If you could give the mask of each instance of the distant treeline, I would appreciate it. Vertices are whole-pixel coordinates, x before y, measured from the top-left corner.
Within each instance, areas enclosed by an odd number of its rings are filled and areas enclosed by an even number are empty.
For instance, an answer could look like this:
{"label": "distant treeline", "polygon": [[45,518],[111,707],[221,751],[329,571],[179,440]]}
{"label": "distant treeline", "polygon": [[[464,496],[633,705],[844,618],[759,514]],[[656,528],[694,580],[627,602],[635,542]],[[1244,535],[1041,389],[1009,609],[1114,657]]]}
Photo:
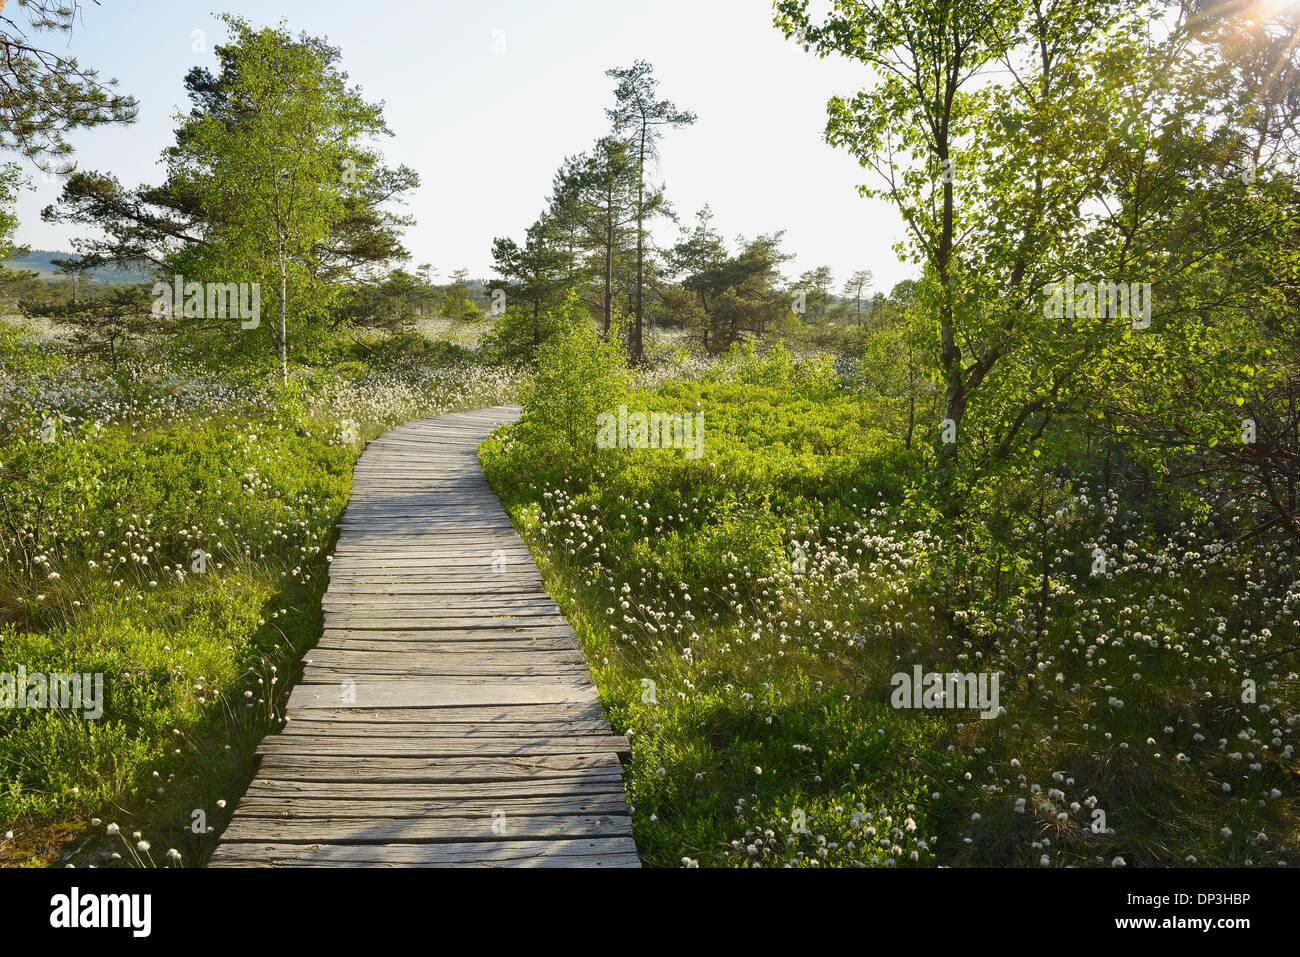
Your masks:
{"label": "distant treeline", "polygon": [[[0,262],[4,267],[17,272],[28,271],[37,272],[42,279],[65,275],[54,262],[73,260],[77,258],[75,253],[62,251],[40,250],[30,250],[27,254]],[[109,283],[142,283],[153,279],[150,274],[142,270],[126,270],[110,267],[100,267],[89,270],[82,277],[92,282]]]}

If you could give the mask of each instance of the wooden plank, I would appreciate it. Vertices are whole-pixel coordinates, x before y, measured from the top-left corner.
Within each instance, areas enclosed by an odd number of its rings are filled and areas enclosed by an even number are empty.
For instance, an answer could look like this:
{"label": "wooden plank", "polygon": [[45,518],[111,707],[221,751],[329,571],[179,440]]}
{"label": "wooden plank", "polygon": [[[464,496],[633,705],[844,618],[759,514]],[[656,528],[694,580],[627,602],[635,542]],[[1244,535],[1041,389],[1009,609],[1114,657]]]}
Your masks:
{"label": "wooden plank", "polygon": [[489,579],[472,580],[451,580],[419,582],[405,581],[388,582],[359,580],[332,584],[329,590],[332,597],[345,600],[362,600],[377,596],[392,597],[399,601],[407,600],[404,596],[421,597],[504,595],[509,596],[535,594],[541,590],[539,586],[526,580],[506,581],[496,581]]}
{"label": "wooden plank", "polygon": [[376,735],[343,738],[273,735],[265,737],[258,748],[259,755],[316,755],[343,756],[365,759],[384,757],[425,757],[514,756],[625,753],[629,750],[626,738],[609,735],[562,735],[527,737],[491,736],[479,738],[414,736],[388,737]]}
{"label": "wooden plank", "polygon": [[314,651],[338,651],[349,654],[364,655],[376,652],[390,652],[400,654],[418,654],[434,656],[445,654],[495,654],[532,653],[536,651],[560,652],[565,654],[580,653],[576,642],[571,638],[537,638],[533,639],[510,637],[484,641],[472,641],[442,640],[440,636],[429,639],[412,638],[371,640],[358,633],[349,637],[325,636],[306,657],[314,657]]}
{"label": "wooden plank", "polygon": [[557,607],[549,596],[505,594],[490,595],[452,593],[439,595],[327,595],[321,606],[327,609],[339,611],[381,609],[387,618],[408,615],[427,616],[429,612],[451,610],[459,612],[487,610],[497,613],[494,617],[539,612],[554,615]]}
{"label": "wooden plank", "polygon": [[413,677],[402,679],[368,678],[359,677],[344,685],[346,679],[321,683],[301,683],[290,693],[289,708],[391,707],[431,707],[596,702],[595,688],[583,681],[544,677],[514,680],[508,677],[493,676],[477,680],[463,677]]}
{"label": "wooden plank", "polygon": [[376,656],[375,649],[357,649],[350,645],[340,648],[318,647],[304,657],[304,663],[313,664],[319,667],[343,667],[377,663],[398,665],[445,664],[468,667],[497,665],[504,666],[535,666],[541,664],[586,664],[582,652],[575,648],[563,651],[544,647],[540,648],[532,647],[527,643],[511,643],[519,646],[505,651],[489,644],[479,650],[471,646],[449,646],[450,650],[433,651],[427,648],[411,650],[384,649],[382,654]]}
{"label": "wooden plank", "polygon": [[627,836],[598,839],[471,842],[433,844],[360,845],[298,844],[277,844],[265,842],[252,842],[223,845],[213,857],[211,866],[349,866],[436,867],[459,866],[592,867],[639,867],[634,843]]}
{"label": "wooden plank", "polygon": [[383,722],[468,724],[486,728],[513,721],[540,723],[599,717],[604,718],[604,713],[598,703],[564,703],[552,704],[511,705],[503,707],[472,706],[466,707],[390,708],[364,708],[312,709],[297,713],[290,711],[290,720],[336,721],[354,723],[368,723]]}
{"label": "wooden plank", "polygon": [[513,555],[519,560],[511,562],[511,553],[504,551],[504,562],[496,549],[486,549],[467,563],[453,563],[448,559],[424,553],[399,559],[384,552],[377,552],[350,559],[336,554],[330,564],[330,573],[333,578],[345,580],[349,577],[419,576],[426,579],[442,581],[464,579],[501,581],[541,579],[534,565],[520,553]]}
{"label": "wooden plank", "polygon": [[324,599],[338,603],[375,603],[401,605],[410,605],[417,602],[437,605],[455,603],[475,606],[485,604],[496,607],[521,605],[527,607],[539,604],[555,605],[549,595],[539,587],[525,580],[503,578],[493,578],[489,575],[476,579],[447,580],[428,582],[395,582],[391,583],[344,580],[328,590]]}
{"label": "wooden plank", "polygon": [[349,722],[338,718],[321,721],[306,716],[288,721],[278,734],[280,738],[298,736],[329,737],[353,737],[418,735],[422,738],[449,738],[453,737],[476,738],[515,737],[526,735],[570,735],[575,736],[591,734],[608,736],[612,733],[609,724],[603,717],[580,720],[544,722],[515,721],[485,726],[474,723],[456,723],[437,721],[415,722],[385,721]]}
{"label": "wooden plank", "polygon": [[[429,801],[463,799],[471,791],[463,781],[389,782],[302,780],[278,778],[255,778],[245,794],[249,798],[300,800],[369,801],[380,805],[392,801]],[[570,775],[555,775],[544,778],[474,782],[472,792],[476,799],[505,801],[527,799],[534,796],[578,796],[600,794],[624,795],[623,779],[619,768],[590,770]]]}
{"label": "wooden plank", "polygon": [[[560,615],[516,615],[487,617],[451,616],[389,616],[371,615],[361,611],[326,611],[325,616],[325,627],[335,629],[348,629],[360,631],[401,631],[422,630],[427,632],[446,631],[468,631],[493,632],[497,635],[538,633],[545,629],[558,629],[568,625]],[[479,634],[480,638],[493,636]]]}
{"label": "wooden plank", "polygon": [[239,815],[246,817],[267,817],[282,820],[325,818],[340,820],[477,817],[500,810],[508,817],[547,815],[627,815],[628,807],[624,794],[620,790],[571,796],[488,797],[484,796],[456,800],[372,801],[292,798],[247,797],[238,804]]}
{"label": "wooden plank", "polygon": [[235,816],[222,835],[222,842],[259,841],[269,843],[413,843],[591,838],[602,836],[631,836],[632,826],[628,815],[590,815],[544,814],[501,817],[485,806],[480,814],[470,817],[386,818],[353,819],[343,818],[282,819]]}
{"label": "wooden plank", "polygon": [[495,642],[567,639],[575,642],[576,638],[567,622],[557,625],[502,624],[495,627],[442,627],[435,622],[412,623],[407,621],[404,626],[389,628],[368,628],[332,627],[327,623],[321,644],[334,640],[343,641],[353,639],[378,642],[387,641],[406,642],[419,641],[473,642],[482,641]]}
{"label": "wooden plank", "polygon": [[327,781],[409,783],[504,781],[571,776],[574,771],[601,769],[622,769],[615,754],[602,752],[582,755],[559,755],[423,758],[389,757],[359,765],[355,758],[345,755],[304,755],[284,754],[266,755],[261,759],[260,774],[288,779]]}
{"label": "wooden plank", "polygon": [[334,684],[350,679],[357,681],[391,677],[457,678],[488,677],[583,677],[588,673],[584,664],[556,664],[544,662],[533,664],[493,664],[371,661],[329,666],[313,664],[304,669],[302,681],[321,684]]}

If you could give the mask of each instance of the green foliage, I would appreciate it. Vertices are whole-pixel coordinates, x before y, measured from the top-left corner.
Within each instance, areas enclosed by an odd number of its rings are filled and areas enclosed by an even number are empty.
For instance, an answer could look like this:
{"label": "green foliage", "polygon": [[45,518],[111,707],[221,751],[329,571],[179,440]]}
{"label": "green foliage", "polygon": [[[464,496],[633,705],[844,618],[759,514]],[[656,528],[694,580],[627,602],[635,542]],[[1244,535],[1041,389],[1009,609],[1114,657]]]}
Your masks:
{"label": "green foliage", "polygon": [[533,360],[542,346],[566,328],[571,312],[570,306],[566,305],[560,308],[549,308],[535,312],[531,309],[519,306],[508,307],[493,323],[492,328],[484,343],[485,351],[495,359],[506,361]]}
{"label": "green foliage", "polygon": [[605,110],[617,135],[623,137],[628,147],[629,159],[636,167],[637,193],[634,209],[637,238],[636,251],[634,313],[629,338],[629,350],[632,361],[639,365],[644,361],[643,327],[644,315],[644,289],[646,269],[644,252],[646,221],[664,210],[661,191],[646,188],[646,171],[648,163],[658,158],[657,145],[663,129],[692,125],[697,119],[692,112],[679,109],[672,101],[658,99],[658,81],[653,75],[653,67],[646,61],[636,60],[631,67],[606,70],[606,75],[616,80],[615,108]]}
{"label": "green foliage", "polygon": [[153,299],[144,289],[134,286],[118,286],[100,294],[76,300],[45,302],[24,301],[21,305],[24,315],[55,319],[68,328],[74,341],[85,353],[106,355],[115,371],[123,354],[133,346],[139,345],[165,332],[166,325],[152,314]]}
{"label": "green foliage", "polygon": [[[0,817],[8,822],[65,819],[153,801],[142,817],[149,829],[170,828],[188,860],[199,859],[212,843],[178,828],[198,806],[218,825],[225,814],[214,800],[235,797],[220,777],[245,775],[255,742],[278,713],[280,694],[296,674],[297,656],[318,634],[325,548],[347,496],[349,455],[293,428],[291,411],[257,425],[213,421],[134,434],[121,428],[64,427],[43,436],[38,422],[2,442],[4,495],[0,508],[0,621],[10,621],[0,645],[0,671],[103,674],[105,711],[99,720],[64,711],[23,709],[0,711]],[[304,566],[316,577],[310,585],[301,579]],[[205,553],[204,565],[196,570],[196,552]]]}
{"label": "green foliage", "polygon": [[14,151],[44,169],[51,169],[50,159],[64,160],[73,151],[65,136],[73,130],[107,124],[133,122],[139,108],[134,98],[115,92],[115,81],[101,82],[96,71],[56,51],[42,48],[39,38],[42,34],[68,35],[78,23],[77,5],[55,0],[22,0],[9,9],[12,16],[0,16],[0,57],[3,61],[5,95],[0,98],[0,149]]}
{"label": "green foliage", "polygon": [[524,401],[524,413],[517,430],[541,475],[569,468],[573,461],[589,461],[596,452],[597,417],[602,413],[614,411],[627,395],[628,385],[625,355],[616,336],[603,341],[596,331],[588,314],[572,295],[555,318],[560,330],[537,349],[537,372]]}
{"label": "green foliage", "polygon": [[395,269],[380,281],[372,285],[359,285],[348,289],[341,295],[337,314],[355,328],[377,331],[388,338],[410,336],[414,331],[416,320],[432,306],[434,292],[425,281],[401,269]]}
{"label": "green foliage", "polygon": [[[18,192],[22,184],[21,171],[17,164],[0,164],[0,260],[7,260],[22,250],[16,244],[15,235],[18,223],[14,207]],[[0,274],[5,274],[11,271],[0,265]]]}
{"label": "green foliage", "polygon": [[[240,114],[239,133],[232,136],[229,121],[219,113],[194,113],[181,121],[176,145],[166,153],[171,178],[186,185],[210,226],[207,245],[191,249],[175,266],[193,274],[219,276],[226,282],[259,282],[269,291],[290,287],[298,322],[327,313],[338,293],[315,270],[314,252],[347,213],[341,170],[355,169],[354,144],[362,137],[384,130],[379,108],[365,103],[330,66],[331,50],[296,40],[284,29],[255,29],[238,17],[225,16],[234,40],[223,49],[227,68],[211,93]],[[281,296],[279,329],[268,323],[285,365],[288,302]]]}
{"label": "green foliage", "polygon": [[834,368],[834,357],[823,352],[797,357],[779,341],[763,352],[752,342],[733,343],[706,375],[705,381],[733,381],[747,385],[776,387],[792,383],[799,385],[813,395],[828,395],[836,390],[838,383]]}
{"label": "green foliage", "polygon": [[477,305],[470,297],[470,288],[468,271],[460,268],[452,276],[452,280],[443,291],[440,312],[443,317],[458,321],[473,321],[480,318],[481,314]]}
{"label": "green foliage", "polygon": [[213,833],[192,833],[192,812],[201,808],[214,832],[224,826],[255,765],[256,744],[280,719],[286,693],[299,675],[301,654],[319,639],[328,556],[361,441],[403,422],[457,409],[517,400],[515,377],[434,349],[418,359],[379,360],[347,341],[332,344],[322,368],[298,369],[287,385],[274,376],[251,380],[225,368],[221,377],[174,364],[149,365],[130,354],[115,375],[106,361],[57,345],[36,345],[0,321],[0,630],[0,673],[102,673],[105,714],[96,720],[66,710],[0,709],[0,829],[16,832],[3,857],[48,861],[74,838],[88,861],[104,864],[115,847],[99,848],[86,822],[95,815],[145,832],[158,851],[176,846],[187,864],[201,863],[214,846]]}
{"label": "green foliage", "polygon": [[[1258,383],[1242,383],[1240,369],[1261,367],[1260,336],[1248,326],[1277,307],[1288,244],[1275,229],[1281,208],[1295,209],[1289,175],[1256,185],[1251,156],[1289,148],[1260,125],[1262,112],[1291,110],[1270,92],[1280,81],[1262,65],[1269,60],[1294,84],[1295,65],[1265,38],[1270,11],[1204,19],[1184,8],[1168,30],[1152,35],[1144,25],[1165,15],[1164,4],[1132,0],[1114,4],[1079,2],[1040,7],[1001,0],[956,4],[839,5],[818,17],[802,2],[776,3],[776,26],[821,55],[838,55],[871,67],[880,75],[873,87],[828,102],[827,141],[850,151],[878,180],[861,191],[894,203],[909,230],[898,248],[922,268],[915,300],[919,329],[908,318],[891,353],[908,353],[907,425],[935,439],[940,421],[952,421],[957,441],[937,441],[950,518],[959,515],[981,475],[1033,454],[1057,421],[1087,411],[1105,422],[1104,430],[1159,437],[1146,443],[1154,458],[1169,460],[1192,444],[1214,448],[1232,434],[1230,396],[1247,402]],[[1144,308],[1093,308],[1092,292],[1119,284],[1146,290]],[[864,356],[883,399],[894,402],[889,353]],[[1089,290],[1063,309],[1051,305],[1060,283]],[[985,72],[1005,63],[1017,81],[985,83]],[[913,375],[917,345],[925,352]],[[930,405],[941,385],[941,409]]]}
{"label": "green foliage", "polygon": [[[587,282],[595,287],[604,334],[608,335],[613,322],[615,295],[631,299],[631,290],[626,288],[627,264],[632,254],[632,225],[637,218],[640,183],[629,144],[613,135],[600,138],[591,152],[567,159],[556,175],[548,219],[549,237],[537,236],[530,230],[529,243],[541,237],[577,250],[577,256],[559,255],[557,265],[568,267],[561,283]],[[657,211],[661,203],[662,191],[652,191],[644,212]],[[503,261],[508,264],[525,258],[506,246]],[[536,266],[545,263],[535,252],[527,256]]]}
{"label": "green foliage", "polygon": [[6,322],[0,320],[0,370],[16,378],[20,377],[33,376],[39,373],[58,374],[63,368],[65,364],[63,357],[51,351],[37,349],[28,344],[20,330]]}
{"label": "green foliage", "polygon": [[419,294],[410,279],[392,275],[375,291],[374,277],[405,257],[399,230],[413,220],[388,208],[419,182],[408,167],[389,168],[371,143],[388,132],[380,105],[367,102],[339,67],[340,51],[318,38],[292,35],[286,26],[257,28],[239,17],[225,17],[231,38],[214,49],[219,69],[195,68],[184,79],[193,108],[177,116],[176,144],[164,150],[165,182],[126,190],[113,176],[91,171],[71,174],[58,204],[45,213],[48,220],[94,227],[94,235],[77,242],[87,264],[150,265],[171,281],[182,275],[186,283],[259,284],[261,314],[252,326],[217,315],[185,316],[176,348],[189,354],[221,353],[224,359],[264,364],[276,353],[286,378],[290,332],[298,348],[308,351],[331,333],[341,318],[359,319],[400,333],[408,321],[404,311]]}
{"label": "green foliage", "polygon": [[[663,866],[1043,865],[1155,864],[1282,862],[1300,814],[1285,776],[1294,772],[1295,703],[1281,672],[1259,677],[1261,656],[1286,652],[1285,552],[1271,545],[1252,557],[1184,529],[1170,542],[1133,512],[1124,519],[1096,489],[1060,473],[1090,458],[1069,433],[1048,433],[1037,466],[1008,468],[975,487],[961,525],[945,524],[931,450],[904,448],[898,427],[878,419],[879,395],[826,380],[825,365],[738,348],[704,382],[671,382],[627,396],[628,409],[699,410],[705,415],[704,456],[695,462],[665,450],[606,450],[540,470],[547,434],[514,427],[483,448],[484,469],[520,525],[581,641],[616,730],[630,734],[633,756],[625,771],[639,849],[647,863]],[[917,663],[932,671],[998,671],[1005,714],[983,721],[952,711],[909,711],[888,707],[893,676]],[[1267,757],[1251,769],[1219,749],[1218,739],[1260,741],[1255,706],[1240,695],[1244,674],[1255,676],[1275,718]],[[1258,583],[1268,610],[1240,598],[1242,576]],[[1103,808],[1113,832],[1094,832],[1092,809]]]}
{"label": "green foliage", "polygon": [[494,238],[492,252],[495,270],[509,302],[526,303],[534,316],[563,302],[573,290],[573,254],[561,244],[562,237],[558,225],[553,218],[545,215],[528,228],[525,244],[521,247],[511,238]]}
{"label": "green foliage", "polygon": [[729,255],[721,237],[710,227],[712,213],[706,207],[699,212],[697,226],[690,232],[685,231],[670,255],[672,268],[683,275],[682,289],[694,294],[694,308],[685,321],[698,328],[705,350],[723,352],[747,336],[760,337],[791,318],[791,297],[777,288],[779,265],[791,257],[780,250],[781,233],[757,237],[746,243],[736,256]]}

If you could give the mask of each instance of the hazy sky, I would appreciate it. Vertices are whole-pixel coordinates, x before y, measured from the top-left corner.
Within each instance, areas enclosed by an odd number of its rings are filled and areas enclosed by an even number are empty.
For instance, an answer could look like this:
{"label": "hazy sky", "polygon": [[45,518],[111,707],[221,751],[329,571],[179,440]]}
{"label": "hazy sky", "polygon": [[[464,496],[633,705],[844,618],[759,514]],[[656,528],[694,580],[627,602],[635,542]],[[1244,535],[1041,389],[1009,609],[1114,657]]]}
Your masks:
{"label": "hazy sky", "polygon": [[[870,268],[881,290],[912,274],[890,249],[903,227],[888,205],[858,197],[856,186],[871,177],[846,153],[822,142],[826,98],[871,84],[867,68],[844,60],[820,60],[786,42],[771,21],[770,0],[405,0],[265,0],[261,1],[105,0],[99,8],[82,0],[84,25],[69,40],[49,39],[119,83],[142,104],[136,124],[81,131],[73,139],[80,168],[112,172],[127,186],[160,180],[159,151],[171,142],[176,110],[187,106],[181,80],[192,65],[216,63],[210,49],[225,36],[214,12],[233,11],[260,25],[280,21],[341,46],[343,67],[370,100],[382,100],[393,136],[381,146],[390,162],[411,165],[422,179],[407,209],[418,220],[405,237],[415,263],[432,262],[442,279],[462,265],[476,278],[490,274],[492,237],[521,234],[542,210],[555,171],[565,156],[585,150],[609,129],[604,110],[613,103],[613,83],[603,71],[642,58],[654,64],[661,95],[698,114],[697,125],[665,134],[658,177],[684,224],[707,202],[727,240],[784,229],[788,276],[825,263],[834,269],[837,286],[856,268]],[[35,175],[37,189],[19,199],[20,241],[35,248],[68,248],[76,229],[42,223],[38,211],[57,197],[60,187]],[[672,241],[677,228],[666,222],[655,229],[660,241]]]}

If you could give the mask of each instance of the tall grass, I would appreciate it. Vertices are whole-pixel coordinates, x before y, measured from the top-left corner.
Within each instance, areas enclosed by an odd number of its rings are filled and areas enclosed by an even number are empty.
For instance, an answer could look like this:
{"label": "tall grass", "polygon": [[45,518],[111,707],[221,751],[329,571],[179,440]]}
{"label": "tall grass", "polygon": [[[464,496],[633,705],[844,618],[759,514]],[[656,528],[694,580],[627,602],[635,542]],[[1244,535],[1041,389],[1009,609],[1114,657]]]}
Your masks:
{"label": "tall grass", "polygon": [[[176,863],[162,851],[175,849],[183,863],[201,863],[251,775],[256,743],[281,720],[285,696],[299,674],[300,657],[321,635],[320,604],[338,519],[346,505],[353,461],[366,440],[409,420],[513,400],[521,378],[516,370],[404,360],[371,365],[362,354],[333,356],[324,367],[299,366],[288,386],[254,373],[135,358],[119,373],[8,331],[0,349],[0,469],[5,489],[0,508],[0,673],[96,673],[104,675],[105,711],[96,721],[66,710],[0,709],[0,784],[1,858],[11,863]],[[132,851],[142,839],[157,853]]]}
{"label": "tall grass", "polygon": [[[628,780],[636,839],[647,863],[668,866],[885,866],[908,865],[1136,866],[1293,864],[1300,849],[1297,664],[1300,604],[1288,543],[1278,538],[1230,545],[1233,516],[1220,513],[1217,526],[1157,522],[1136,507],[1047,468],[1009,476],[955,527],[927,504],[925,459],[881,428],[874,400],[838,383],[824,364],[777,353],[733,356],[697,382],[669,381],[626,398],[630,409],[705,412],[705,455],[691,462],[675,450],[555,450],[546,434],[523,425],[504,430],[480,450],[482,460],[577,630],[616,728],[632,737]],[[896,707],[895,677],[925,671],[999,675],[998,714],[986,720],[972,709]]]}

